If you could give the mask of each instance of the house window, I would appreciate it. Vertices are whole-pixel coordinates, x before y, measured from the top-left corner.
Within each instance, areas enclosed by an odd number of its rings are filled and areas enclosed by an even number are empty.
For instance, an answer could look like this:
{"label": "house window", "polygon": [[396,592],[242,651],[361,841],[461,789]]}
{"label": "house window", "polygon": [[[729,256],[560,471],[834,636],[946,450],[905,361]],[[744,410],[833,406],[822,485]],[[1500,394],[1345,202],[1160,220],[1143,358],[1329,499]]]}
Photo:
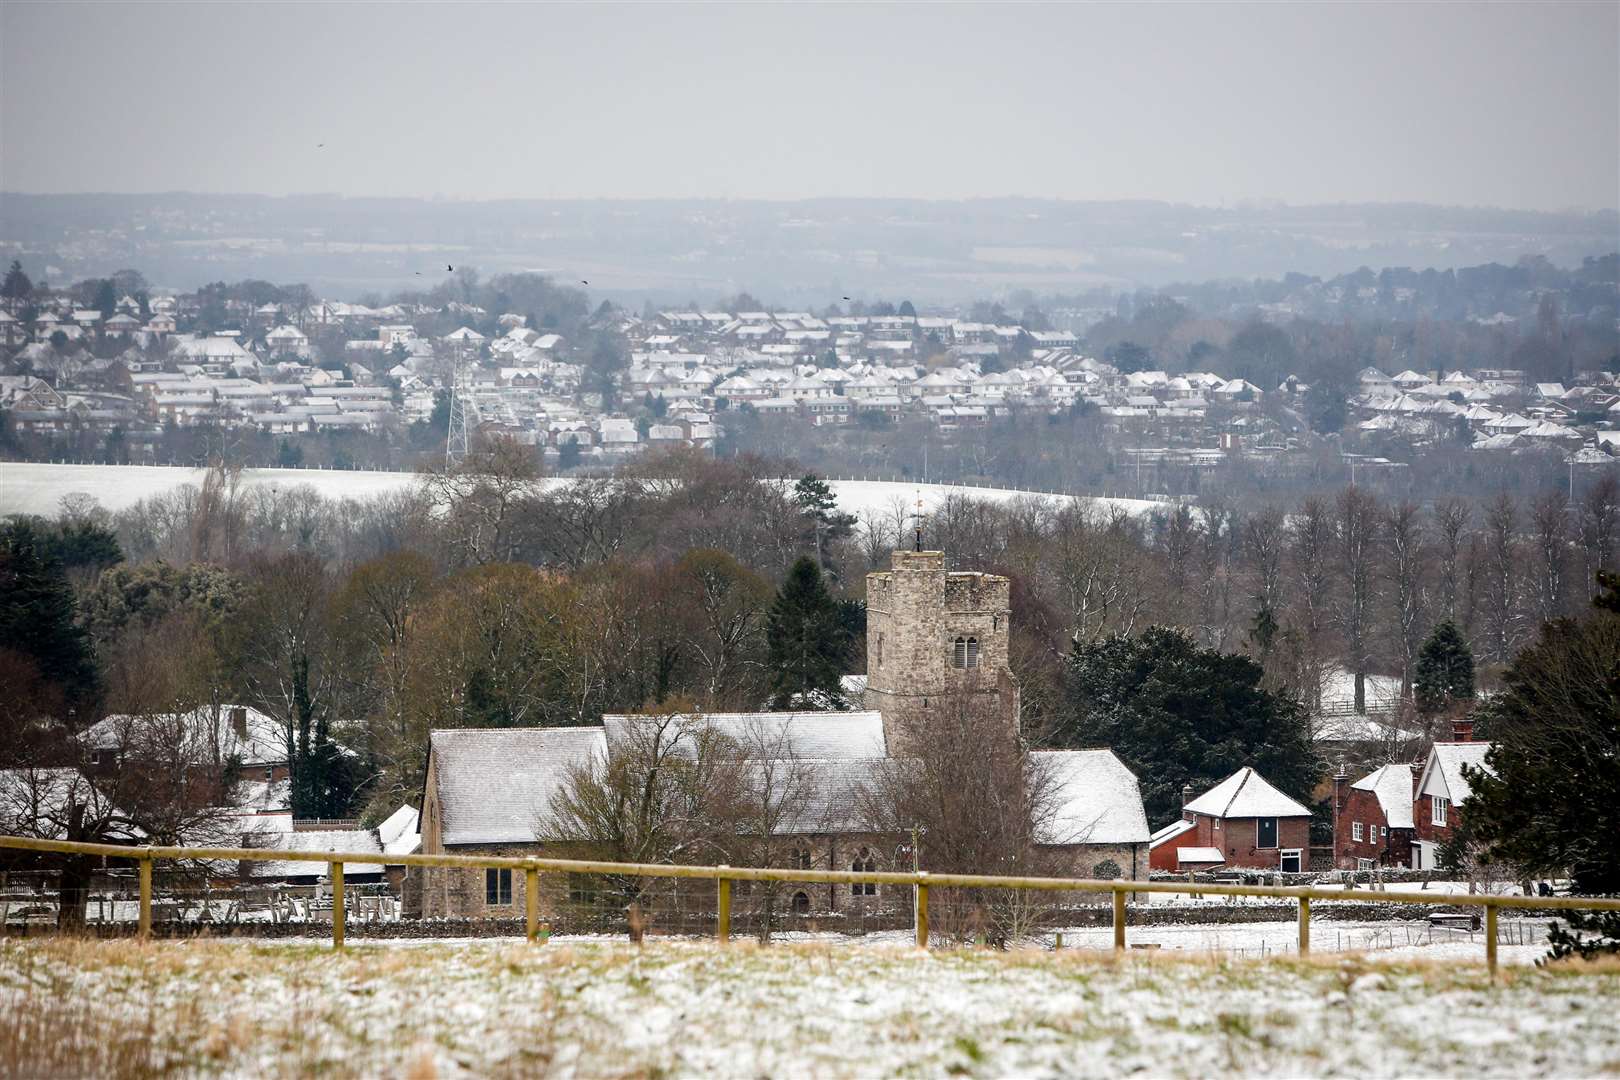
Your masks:
{"label": "house window", "polygon": [[1357,858],[1357,871],[1371,871],[1374,867],[1374,863],[1372,859],[1366,858]]}
{"label": "house window", "polygon": [[959,669],[977,668],[979,664],[979,644],[976,637],[964,637],[960,636],[955,639],[953,647],[953,666]]}
{"label": "house window", "polygon": [[[874,873],[878,870],[875,857],[870,849],[863,847],[857,853],[851,867],[852,871],[858,873]],[[876,896],[878,891],[877,884],[869,882],[852,883],[851,890],[851,896]]]}
{"label": "house window", "polygon": [[1352,823],[1352,837],[1353,841],[1359,842],[1363,840],[1363,824],[1358,821]]}
{"label": "house window", "polygon": [[795,848],[790,853],[790,867],[798,869],[810,869],[812,865],[812,852],[807,848]]}
{"label": "house window", "polygon": [[1256,819],[1257,842],[1256,847],[1264,849],[1278,847],[1278,826],[1276,817],[1263,817]]}
{"label": "house window", "polygon": [[1432,823],[1437,826],[1445,826],[1447,822],[1447,813],[1449,802],[1446,798],[1436,796],[1432,798]]}
{"label": "house window", "polygon": [[486,869],[486,906],[506,906],[512,904],[512,871],[508,869]]}

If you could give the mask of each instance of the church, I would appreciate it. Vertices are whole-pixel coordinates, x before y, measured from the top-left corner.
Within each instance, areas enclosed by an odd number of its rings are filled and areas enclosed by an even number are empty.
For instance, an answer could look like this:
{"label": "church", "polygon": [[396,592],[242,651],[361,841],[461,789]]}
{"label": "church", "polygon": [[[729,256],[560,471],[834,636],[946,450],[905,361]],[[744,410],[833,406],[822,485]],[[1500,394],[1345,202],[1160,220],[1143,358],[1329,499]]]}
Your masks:
{"label": "church", "polygon": [[[900,865],[896,837],[875,835],[858,810],[866,783],[888,762],[902,761],[938,724],[941,710],[971,708],[1019,737],[1019,688],[1009,666],[1010,582],[1004,576],[947,570],[943,552],[897,550],[889,570],[867,575],[867,670],[858,710],[835,712],[772,712],[681,716],[680,725],[724,733],[740,745],[764,747],[756,765],[767,770],[774,759],[789,760],[812,790],[802,807],[775,826],[790,850],[791,865],[809,869],[910,870],[909,855]],[[565,838],[549,835],[552,803],[578,766],[604,763],[633,745],[646,717],[609,714],[598,727],[435,730],[431,734],[421,813],[422,853],[569,857]],[[1049,820],[1035,822],[1042,847],[1067,876],[1146,879],[1149,833],[1137,779],[1110,749],[1034,752],[1053,787]],[[514,917],[524,912],[523,876],[507,872],[432,868],[407,888],[407,906],[427,917]],[[786,909],[803,914],[849,914],[885,904],[878,887],[809,883],[787,890]],[[555,897],[541,896],[542,910],[554,906]]]}

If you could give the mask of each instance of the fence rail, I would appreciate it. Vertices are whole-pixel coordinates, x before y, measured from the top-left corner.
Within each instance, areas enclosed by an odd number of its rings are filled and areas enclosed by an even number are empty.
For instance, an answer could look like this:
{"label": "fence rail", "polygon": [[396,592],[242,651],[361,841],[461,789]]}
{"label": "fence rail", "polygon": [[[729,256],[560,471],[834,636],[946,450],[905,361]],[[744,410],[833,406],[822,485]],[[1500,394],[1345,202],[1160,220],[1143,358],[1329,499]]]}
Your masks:
{"label": "fence rail", "polygon": [[[1429,906],[1483,907],[1485,918],[1485,960],[1493,975],[1497,967],[1497,919],[1500,909],[1620,911],[1620,898],[1448,895],[1442,898],[1423,892],[1342,888],[1084,879],[890,871],[852,871],[626,863],[533,857],[414,854],[386,856],[387,864],[429,868],[506,869],[525,873],[525,917],[528,940],[540,939],[539,877],[541,873],[610,875],[628,877],[710,880],[717,883],[719,941],[730,940],[731,883],[745,881],[903,886],[914,889],[915,938],[919,948],[929,945],[929,888],[965,888],[1108,894],[1112,897],[1114,950],[1126,949],[1127,899],[1131,893],[1147,893],[1292,899],[1298,901],[1298,941],[1301,954],[1309,953],[1311,901],[1358,901]],[[136,861],[138,869],[140,906],[138,935],[149,938],[152,924],[152,865],[158,860],[314,862],[327,864],[332,891],[334,947],[344,943],[344,863],[376,865],[380,857],[376,852],[303,852],[246,848],[139,846],[64,841],[0,835],[0,849],[87,855]]]}

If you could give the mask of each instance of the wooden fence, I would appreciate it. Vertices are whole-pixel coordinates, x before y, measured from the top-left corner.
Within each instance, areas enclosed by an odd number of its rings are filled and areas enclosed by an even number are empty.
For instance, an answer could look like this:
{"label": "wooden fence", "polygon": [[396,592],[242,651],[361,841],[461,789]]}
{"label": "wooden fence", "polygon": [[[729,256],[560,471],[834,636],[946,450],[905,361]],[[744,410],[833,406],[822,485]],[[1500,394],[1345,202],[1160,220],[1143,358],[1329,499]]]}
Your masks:
{"label": "wooden fence", "polygon": [[[1300,954],[1309,953],[1311,901],[1358,901],[1429,906],[1439,904],[1484,908],[1486,966],[1494,976],[1497,968],[1497,917],[1501,909],[1620,911],[1620,899],[1473,895],[1437,896],[1423,892],[1180,882],[1157,882],[905,872],[870,872],[617,863],[549,858],[418,854],[388,856],[390,865],[464,869],[505,869],[526,874],[526,931],[530,942],[540,939],[539,882],[541,873],[575,873],[634,877],[712,880],[717,883],[718,909],[717,938],[723,943],[730,939],[732,881],[897,885],[914,889],[916,946],[926,949],[929,939],[929,888],[962,888],[1111,894],[1114,950],[1123,951],[1127,944],[1127,896],[1133,892],[1294,899],[1298,905],[1298,940]],[[334,947],[343,947],[345,930],[344,863],[376,864],[378,853],[300,852],[246,848],[135,846],[62,841],[0,835],[0,848],[127,859],[137,862],[139,885],[138,936],[150,937],[152,921],[152,865],[156,860],[301,861],[328,864],[333,903],[332,931]]]}

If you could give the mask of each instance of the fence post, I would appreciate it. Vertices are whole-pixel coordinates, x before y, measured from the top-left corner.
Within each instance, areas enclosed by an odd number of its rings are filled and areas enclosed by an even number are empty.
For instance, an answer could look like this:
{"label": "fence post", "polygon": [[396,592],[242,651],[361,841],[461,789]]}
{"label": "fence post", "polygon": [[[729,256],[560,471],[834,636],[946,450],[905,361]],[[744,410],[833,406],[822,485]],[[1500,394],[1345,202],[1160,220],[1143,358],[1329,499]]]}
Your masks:
{"label": "fence post", "polygon": [[1126,910],[1125,893],[1121,887],[1116,886],[1113,890],[1113,912],[1114,946],[1116,952],[1122,953],[1126,947]]}
{"label": "fence post", "polygon": [[333,942],[334,948],[343,948],[344,942],[346,909],[345,911],[344,866],[341,862],[329,863],[332,888],[332,900]]}
{"label": "fence post", "polygon": [[[731,915],[731,881],[728,877],[722,876],[717,881],[718,904],[717,941],[723,945],[729,943]],[[720,869],[729,868],[727,864],[721,864]]]}
{"label": "fence post", "polygon": [[531,944],[537,942],[539,929],[539,871],[535,866],[528,866],[525,871],[526,930],[528,940]]}
{"label": "fence post", "polygon": [[[915,888],[915,906],[914,917],[916,946],[924,950],[928,947],[929,931],[928,886],[925,881],[919,881]],[[927,872],[919,871],[917,876],[921,879],[926,877]]]}
{"label": "fence post", "polygon": [[1302,957],[1310,952],[1310,898],[1301,896],[1299,900],[1298,917],[1298,936],[1299,952]]}
{"label": "fence post", "polygon": [[1497,956],[1497,907],[1487,902],[1485,906],[1486,963],[1490,977],[1494,979],[1497,972],[1498,961]]}
{"label": "fence post", "polygon": [[150,939],[152,927],[152,862],[150,854],[138,860],[139,899],[138,936],[143,940]]}

